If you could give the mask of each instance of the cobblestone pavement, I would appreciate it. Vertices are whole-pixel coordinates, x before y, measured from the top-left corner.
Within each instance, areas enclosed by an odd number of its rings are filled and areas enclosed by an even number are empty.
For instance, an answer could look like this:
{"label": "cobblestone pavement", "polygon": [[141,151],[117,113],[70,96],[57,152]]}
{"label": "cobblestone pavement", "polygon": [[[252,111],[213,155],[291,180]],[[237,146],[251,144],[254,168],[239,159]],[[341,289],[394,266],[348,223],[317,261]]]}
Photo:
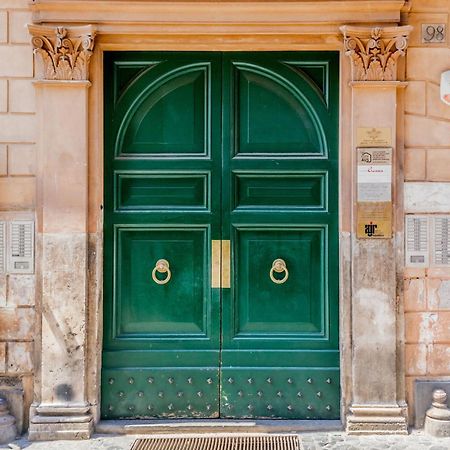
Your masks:
{"label": "cobblestone pavement", "polygon": [[[342,432],[322,432],[300,433],[303,450],[426,450],[450,450],[450,438],[433,438],[419,431],[415,431],[407,436],[349,436]],[[42,442],[30,442],[23,438],[15,441],[8,446],[0,446],[0,449],[10,449],[17,450],[21,449],[34,450],[129,450],[131,445],[138,436],[134,435],[121,436],[103,435],[97,435],[89,441],[64,441]]]}

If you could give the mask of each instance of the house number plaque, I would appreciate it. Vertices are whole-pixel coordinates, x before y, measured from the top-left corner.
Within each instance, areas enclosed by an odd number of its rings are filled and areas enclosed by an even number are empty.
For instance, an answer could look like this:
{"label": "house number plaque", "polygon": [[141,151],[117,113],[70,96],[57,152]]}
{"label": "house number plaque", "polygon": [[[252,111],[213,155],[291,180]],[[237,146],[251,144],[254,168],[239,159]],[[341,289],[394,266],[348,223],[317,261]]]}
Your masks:
{"label": "house number plaque", "polygon": [[357,148],[357,155],[358,160],[357,169],[357,237],[370,239],[377,238],[392,238],[392,148],[369,147],[367,148]]}

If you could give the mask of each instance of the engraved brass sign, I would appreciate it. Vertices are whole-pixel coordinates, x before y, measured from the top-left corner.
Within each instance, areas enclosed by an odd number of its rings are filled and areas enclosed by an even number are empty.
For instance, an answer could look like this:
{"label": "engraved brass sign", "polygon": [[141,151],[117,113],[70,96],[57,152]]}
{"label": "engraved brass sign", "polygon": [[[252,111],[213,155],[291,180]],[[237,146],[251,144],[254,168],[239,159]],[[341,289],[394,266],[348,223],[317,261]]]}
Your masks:
{"label": "engraved brass sign", "polygon": [[357,216],[358,216],[357,231],[357,238],[388,238],[392,237],[392,203],[384,202],[368,202],[366,203],[358,203]]}
{"label": "engraved brass sign", "polygon": [[392,235],[392,148],[384,148],[373,147],[369,148],[357,148],[357,238],[390,238]]}
{"label": "engraved brass sign", "polygon": [[357,127],[357,147],[388,147],[392,146],[391,128],[387,127],[377,127],[379,128],[371,127]]}

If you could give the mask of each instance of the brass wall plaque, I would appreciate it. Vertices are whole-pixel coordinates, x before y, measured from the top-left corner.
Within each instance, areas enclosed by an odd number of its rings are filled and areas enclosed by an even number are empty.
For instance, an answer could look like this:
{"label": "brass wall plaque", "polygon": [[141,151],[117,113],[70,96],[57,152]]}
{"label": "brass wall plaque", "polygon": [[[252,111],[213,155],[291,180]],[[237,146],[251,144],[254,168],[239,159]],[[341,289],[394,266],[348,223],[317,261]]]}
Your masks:
{"label": "brass wall plaque", "polygon": [[357,127],[357,147],[388,147],[392,146],[391,128],[387,127]]}
{"label": "brass wall plaque", "polygon": [[357,238],[392,238],[392,202],[359,202],[357,208]]}

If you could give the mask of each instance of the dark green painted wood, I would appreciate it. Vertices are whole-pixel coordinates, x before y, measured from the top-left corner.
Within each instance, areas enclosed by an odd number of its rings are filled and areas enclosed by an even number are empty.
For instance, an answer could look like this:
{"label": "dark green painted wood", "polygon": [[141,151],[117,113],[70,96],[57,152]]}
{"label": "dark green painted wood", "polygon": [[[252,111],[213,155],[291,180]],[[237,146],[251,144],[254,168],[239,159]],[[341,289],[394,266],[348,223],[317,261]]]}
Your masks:
{"label": "dark green painted wood", "polygon": [[235,174],[235,201],[234,208],[243,208],[254,209],[268,207],[275,209],[307,208],[324,209],[327,207],[327,185],[326,172],[321,173],[293,174],[285,173],[281,174],[268,172],[244,173]]}
{"label": "dark green painted wood", "polygon": [[170,210],[176,208],[183,209],[199,209],[206,210],[210,209],[210,194],[211,188],[209,184],[209,173],[190,175],[182,173],[161,174],[143,173],[137,173],[128,172],[124,173],[116,173],[116,209],[121,210],[139,210],[143,211],[151,209],[163,210]]}
{"label": "dark green painted wood", "polygon": [[[211,239],[220,239],[221,213],[219,193],[221,189],[221,55],[208,53],[186,54],[129,53],[105,53],[105,166],[104,343],[102,377],[102,416],[106,418],[133,417],[217,417],[220,349],[220,290],[211,288]],[[152,280],[152,270],[161,257],[170,262],[171,278],[167,284],[159,285]],[[154,377],[154,383],[148,383],[148,377]]]}
{"label": "dark green painted wood", "polygon": [[[230,239],[232,252],[231,288],[223,290],[222,302],[221,417],[339,418],[338,283],[338,53],[228,53],[223,55],[223,218],[222,239]],[[284,284],[274,284],[268,276],[273,261],[279,257],[286,261],[289,277]],[[259,196],[244,195],[242,183],[244,179],[265,188]],[[321,183],[308,191],[308,195],[294,195],[301,182],[319,179]],[[304,398],[296,398],[294,386],[303,392]],[[286,382],[289,377],[293,385]]]}
{"label": "dark green painted wood", "polygon": [[[312,53],[166,53],[130,52],[105,54],[105,245],[104,292],[105,316],[102,379],[102,417],[218,417],[236,417],[339,418],[338,283],[338,54],[330,52]],[[211,239],[230,239],[232,254],[231,289],[211,289]],[[151,278],[152,269],[159,258],[169,259],[172,277],[168,284],[158,286]],[[273,284],[268,275],[275,258],[284,258],[290,274],[285,284]]]}
{"label": "dark green painted wood", "polygon": [[[286,368],[282,367],[246,367],[230,368],[224,367],[221,371],[221,414],[225,417],[252,418],[317,419],[334,419],[339,416],[339,402],[336,403],[336,394],[339,390],[339,368],[307,367]],[[281,364],[278,358],[277,365]]]}

